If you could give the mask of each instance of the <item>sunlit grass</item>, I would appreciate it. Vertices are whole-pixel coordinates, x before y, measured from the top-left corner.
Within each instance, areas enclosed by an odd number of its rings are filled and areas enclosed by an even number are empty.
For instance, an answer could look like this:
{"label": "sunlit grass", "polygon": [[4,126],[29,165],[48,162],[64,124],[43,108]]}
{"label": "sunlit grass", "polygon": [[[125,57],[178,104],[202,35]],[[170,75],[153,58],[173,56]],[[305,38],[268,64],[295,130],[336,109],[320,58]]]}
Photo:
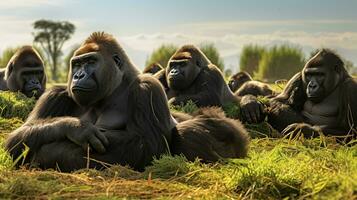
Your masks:
{"label": "sunlit grass", "polygon": [[[310,140],[301,138],[297,140],[291,140],[280,138],[272,138],[266,137],[276,133],[267,123],[263,122],[262,124],[246,125],[252,137],[257,138],[251,140],[250,150],[247,158],[226,160],[215,164],[203,164],[198,161],[189,162],[183,157],[164,156],[156,160],[142,172],[136,172],[127,167],[119,166],[113,166],[103,171],[90,170],[86,169],[77,171],[73,173],[63,173],[51,170],[21,169],[13,169],[13,161],[4,150],[0,147],[0,199],[72,199],[76,198],[97,199],[107,199],[130,198],[139,199],[148,198],[171,199],[311,199],[357,199],[357,146],[347,146],[339,144],[331,138],[321,138]],[[6,135],[21,125],[28,108],[24,106],[19,106],[14,113],[9,112],[0,118],[0,145],[2,146]],[[233,104],[224,106],[225,113],[231,117],[239,117],[239,106]],[[29,103],[25,102],[20,104],[24,99],[17,99],[6,92],[0,98],[11,99],[3,102],[8,105],[14,102],[20,105]],[[194,104],[190,103],[182,107],[176,107],[171,109],[192,113],[198,109]]]}

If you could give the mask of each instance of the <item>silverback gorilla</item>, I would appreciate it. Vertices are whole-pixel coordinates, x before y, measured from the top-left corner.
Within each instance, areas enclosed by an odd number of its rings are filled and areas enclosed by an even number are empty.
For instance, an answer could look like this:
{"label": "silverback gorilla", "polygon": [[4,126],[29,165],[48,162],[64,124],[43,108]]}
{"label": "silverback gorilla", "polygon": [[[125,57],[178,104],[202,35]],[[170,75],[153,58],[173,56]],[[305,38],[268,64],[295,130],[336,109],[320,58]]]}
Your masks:
{"label": "silverback gorilla", "polygon": [[275,98],[271,99],[271,108],[268,115],[268,119],[272,126],[284,134],[290,133],[295,134],[299,132],[303,133],[306,137],[315,137],[321,133],[328,135],[338,136],[355,135],[357,122],[357,105],[356,101],[357,97],[357,85],[356,80],[351,77],[346,70],[342,59],[335,53],[327,49],[323,49],[308,61],[302,71],[294,76],[288,83],[283,92]]}
{"label": "silverback gorilla", "polygon": [[229,80],[228,84],[230,88],[234,93],[237,96],[251,95],[256,96],[272,96],[274,93],[271,87],[267,84],[257,81],[253,80],[251,76],[246,72],[242,71],[243,72],[239,72],[231,77]]}
{"label": "silverback gorilla", "polygon": [[168,62],[166,69],[161,71],[154,76],[159,79],[166,88],[166,92],[169,99],[169,104],[176,105],[186,104],[189,100],[193,102],[199,107],[216,106],[221,106],[227,103],[236,102],[240,104],[244,120],[251,122],[260,122],[263,118],[263,106],[254,99],[256,98],[250,95],[242,97],[236,97],[229,88],[225,82],[221,72],[204,54],[200,49],[193,45],[184,45],[175,52]]}
{"label": "silverback gorilla", "polygon": [[159,81],[148,75],[141,75],[118,43],[111,35],[101,32],[95,32],[76,50],[71,60],[67,87],[58,87],[51,89],[41,96],[34,109],[23,126],[12,132],[6,141],[6,149],[14,159],[21,155],[25,145],[31,149],[23,162],[43,168],[55,168],[65,172],[87,167],[100,169],[104,167],[102,163],[128,165],[137,170],[141,170],[152,161],[153,157],[158,157],[162,154],[170,151],[175,154],[184,154],[189,159],[201,158],[203,162],[209,162],[216,161],[220,158],[245,156],[247,152],[248,137],[245,130],[238,121],[227,119],[220,111],[213,108],[206,110],[200,115],[178,124],[172,117],[169,110],[165,93]]}
{"label": "silverback gorilla", "polygon": [[38,98],[42,95],[45,90],[46,84],[46,76],[44,70],[44,65],[42,59],[36,50],[30,46],[23,46],[13,55],[7,65],[6,69],[0,71],[0,90],[9,90],[15,92],[19,91],[24,94],[28,97],[33,97]]}

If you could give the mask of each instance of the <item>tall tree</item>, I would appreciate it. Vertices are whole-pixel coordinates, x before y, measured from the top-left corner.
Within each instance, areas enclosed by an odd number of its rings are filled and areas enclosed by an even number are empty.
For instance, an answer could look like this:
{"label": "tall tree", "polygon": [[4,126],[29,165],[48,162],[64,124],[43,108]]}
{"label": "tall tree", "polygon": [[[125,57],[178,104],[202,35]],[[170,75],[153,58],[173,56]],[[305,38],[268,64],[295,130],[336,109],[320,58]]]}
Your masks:
{"label": "tall tree", "polygon": [[71,36],[75,31],[75,27],[72,23],[64,21],[39,20],[38,20],[33,25],[35,32],[33,33],[34,37],[34,42],[39,43],[42,49],[46,54],[47,59],[51,67],[51,76],[54,81],[57,81],[58,77],[58,64],[59,59],[62,54],[62,48],[64,43],[69,40]]}

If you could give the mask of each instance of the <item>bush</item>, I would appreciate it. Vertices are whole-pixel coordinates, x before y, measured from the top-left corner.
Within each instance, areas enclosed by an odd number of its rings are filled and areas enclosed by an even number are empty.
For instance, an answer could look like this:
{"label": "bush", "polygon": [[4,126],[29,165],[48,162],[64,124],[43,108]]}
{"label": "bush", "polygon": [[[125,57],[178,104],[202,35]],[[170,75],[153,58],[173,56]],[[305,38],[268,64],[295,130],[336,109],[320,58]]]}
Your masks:
{"label": "bush", "polygon": [[224,70],[224,63],[222,58],[221,58],[219,53],[216,47],[212,43],[208,43],[206,44],[201,44],[199,48],[201,49],[201,50],[211,62],[217,66],[223,73]]}
{"label": "bush", "polygon": [[280,79],[288,79],[301,70],[303,66],[305,61],[304,57],[304,53],[302,52],[301,48],[288,45],[282,45],[280,46],[275,46],[271,48],[268,52],[264,53],[261,60],[259,64],[259,69],[257,74],[257,78],[262,80],[266,80],[270,82]]}
{"label": "bush", "polygon": [[266,48],[261,46],[255,45],[250,44],[243,47],[242,52],[240,56],[240,61],[239,65],[240,67],[240,71],[245,71],[249,73],[249,74],[253,76],[254,74],[258,72],[258,69],[260,61],[263,55],[266,51]]}
{"label": "bush", "polygon": [[178,47],[172,44],[162,44],[159,48],[155,49],[149,58],[146,62],[146,66],[147,66],[153,63],[158,63],[165,68],[171,56],[176,52],[177,48]]}
{"label": "bush", "polygon": [[14,55],[18,48],[19,47],[12,48],[14,47],[8,47],[10,48],[6,48],[3,52],[0,60],[0,66],[1,68],[5,68],[13,55]]}

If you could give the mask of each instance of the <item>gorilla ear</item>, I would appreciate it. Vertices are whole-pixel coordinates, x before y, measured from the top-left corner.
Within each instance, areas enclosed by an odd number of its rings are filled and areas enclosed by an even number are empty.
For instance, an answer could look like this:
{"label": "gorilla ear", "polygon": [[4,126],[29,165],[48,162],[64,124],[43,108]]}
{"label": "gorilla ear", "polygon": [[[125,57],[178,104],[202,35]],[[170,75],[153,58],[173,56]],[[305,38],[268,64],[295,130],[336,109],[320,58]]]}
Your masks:
{"label": "gorilla ear", "polygon": [[201,68],[201,64],[198,59],[196,62],[197,63],[195,64]]}
{"label": "gorilla ear", "polygon": [[8,70],[8,74],[11,74],[13,70],[13,62],[11,62],[10,64],[9,62]]}
{"label": "gorilla ear", "polygon": [[340,73],[340,67],[337,65],[335,65],[334,68],[335,71],[339,73]]}
{"label": "gorilla ear", "polygon": [[113,59],[115,63],[119,68],[120,70],[121,68],[122,62],[120,58],[117,54],[114,54],[113,57]]}

